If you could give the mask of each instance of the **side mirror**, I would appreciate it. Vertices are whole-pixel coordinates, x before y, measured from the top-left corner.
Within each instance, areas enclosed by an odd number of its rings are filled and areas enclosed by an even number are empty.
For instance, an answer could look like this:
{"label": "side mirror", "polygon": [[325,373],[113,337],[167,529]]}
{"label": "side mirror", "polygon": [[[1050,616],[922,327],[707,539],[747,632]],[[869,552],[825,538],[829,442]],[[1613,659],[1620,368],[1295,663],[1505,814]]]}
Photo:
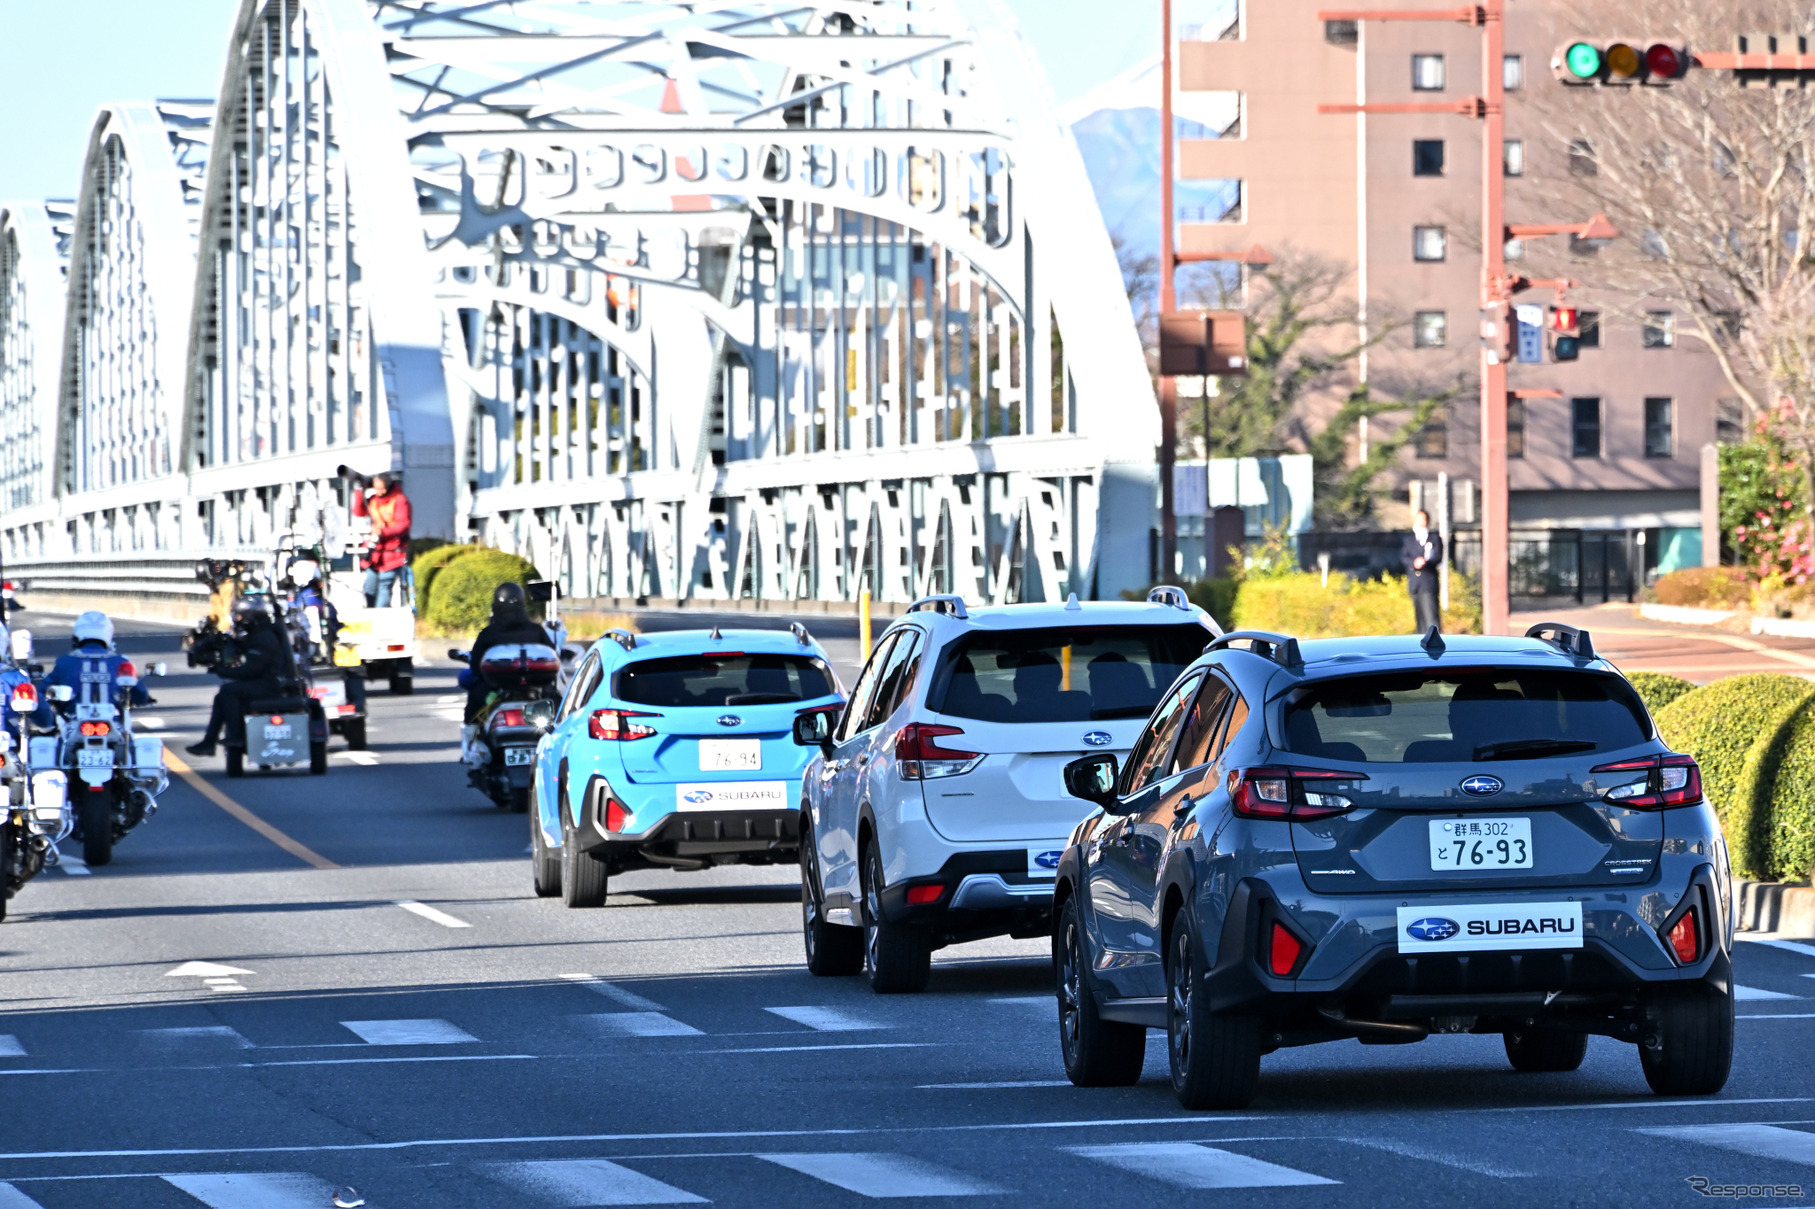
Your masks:
{"label": "side mirror", "polygon": [[1119,773],[1118,759],[1112,752],[1082,757],[1067,764],[1063,774],[1065,787],[1071,795],[1094,803],[1111,810],[1116,800],[1115,788]]}
{"label": "side mirror", "polygon": [[67,685],[53,685],[46,688],[46,694],[50,700],[60,703],[67,703],[73,700],[74,694],[72,687]]}
{"label": "side mirror", "polygon": [[461,663],[468,663],[470,660],[470,651],[461,650],[457,648],[450,648],[447,652],[447,657],[451,660]]}
{"label": "side mirror", "polygon": [[554,723],[557,710],[556,703],[546,700],[535,700],[525,704],[521,710],[524,721],[539,731],[547,731]]}
{"label": "side mirror", "polygon": [[823,710],[814,710],[796,716],[793,723],[793,741],[798,745],[824,748],[829,746],[832,726],[831,714]]}
{"label": "side mirror", "polygon": [[168,664],[164,661],[160,661],[151,664],[148,670],[148,675],[156,677],[166,677],[168,674]]}
{"label": "side mirror", "polygon": [[22,665],[31,661],[34,651],[33,637],[31,631],[22,629],[13,631],[11,635],[11,656],[14,662]]}

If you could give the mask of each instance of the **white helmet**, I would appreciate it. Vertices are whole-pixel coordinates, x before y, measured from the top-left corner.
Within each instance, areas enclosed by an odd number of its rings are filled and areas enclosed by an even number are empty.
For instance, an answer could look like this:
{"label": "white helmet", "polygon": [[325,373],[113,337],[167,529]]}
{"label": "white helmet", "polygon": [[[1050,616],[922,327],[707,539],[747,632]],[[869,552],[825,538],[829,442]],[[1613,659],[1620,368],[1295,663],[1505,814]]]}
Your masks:
{"label": "white helmet", "polygon": [[318,563],[311,559],[296,559],[290,565],[288,572],[290,578],[293,583],[300,586],[305,586],[320,577],[320,568]]}
{"label": "white helmet", "polygon": [[111,648],[114,637],[114,628],[109,616],[99,611],[92,610],[81,613],[76,619],[72,630],[75,641],[99,641]]}

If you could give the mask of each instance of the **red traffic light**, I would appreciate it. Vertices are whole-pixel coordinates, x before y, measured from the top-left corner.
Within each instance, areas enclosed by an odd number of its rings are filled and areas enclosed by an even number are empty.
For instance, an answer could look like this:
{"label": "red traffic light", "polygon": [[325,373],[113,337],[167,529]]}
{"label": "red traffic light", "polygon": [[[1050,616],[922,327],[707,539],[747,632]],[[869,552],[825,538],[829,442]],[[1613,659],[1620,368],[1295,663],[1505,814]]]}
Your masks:
{"label": "red traffic light", "polygon": [[1679,74],[1683,65],[1683,55],[1673,47],[1660,43],[1650,46],[1645,53],[1645,64],[1650,76],[1661,78],[1673,78]]}
{"label": "red traffic light", "polygon": [[1550,308],[1551,328],[1559,332],[1572,332],[1576,330],[1578,324],[1576,308],[1559,306]]}

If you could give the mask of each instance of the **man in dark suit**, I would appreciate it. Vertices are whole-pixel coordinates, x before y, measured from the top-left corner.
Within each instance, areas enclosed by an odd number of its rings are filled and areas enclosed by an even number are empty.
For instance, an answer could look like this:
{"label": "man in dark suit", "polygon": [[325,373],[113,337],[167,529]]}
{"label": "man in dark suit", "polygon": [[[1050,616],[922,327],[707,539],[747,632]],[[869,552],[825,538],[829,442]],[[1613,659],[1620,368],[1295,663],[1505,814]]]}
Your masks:
{"label": "man in dark suit", "polygon": [[1421,509],[1413,513],[1414,530],[1403,539],[1401,560],[1406,569],[1409,589],[1414,607],[1417,631],[1420,635],[1427,634],[1433,625],[1441,630],[1441,611],[1439,605],[1439,576],[1444,557],[1443,541],[1440,535],[1430,529],[1429,513]]}

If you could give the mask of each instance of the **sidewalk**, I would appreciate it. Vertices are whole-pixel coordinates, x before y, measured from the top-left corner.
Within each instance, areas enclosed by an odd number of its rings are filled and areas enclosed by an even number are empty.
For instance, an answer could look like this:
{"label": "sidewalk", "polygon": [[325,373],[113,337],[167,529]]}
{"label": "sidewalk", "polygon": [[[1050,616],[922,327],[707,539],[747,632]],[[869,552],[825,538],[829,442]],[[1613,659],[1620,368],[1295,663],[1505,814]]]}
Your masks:
{"label": "sidewalk", "polygon": [[1519,610],[1511,616],[1516,634],[1541,621],[1557,621],[1591,631],[1595,650],[1625,671],[1650,671],[1674,675],[1698,684],[1739,673],[1766,672],[1793,674],[1815,680],[1815,640],[1743,635],[1706,627],[1669,624],[1638,617],[1635,605],[1621,603],[1550,610]]}

